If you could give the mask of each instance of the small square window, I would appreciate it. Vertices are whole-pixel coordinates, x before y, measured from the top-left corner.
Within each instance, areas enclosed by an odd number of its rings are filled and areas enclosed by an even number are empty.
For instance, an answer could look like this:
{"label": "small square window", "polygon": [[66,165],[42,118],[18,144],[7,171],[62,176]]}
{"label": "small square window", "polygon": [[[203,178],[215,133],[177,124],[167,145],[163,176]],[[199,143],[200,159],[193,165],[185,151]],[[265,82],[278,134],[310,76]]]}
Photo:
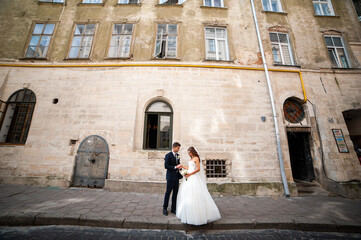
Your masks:
{"label": "small square window", "polygon": [[207,178],[223,178],[227,177],[226,162],[225,160],[220,160],[216,159],[218,160],[206,160],[206,174]]}

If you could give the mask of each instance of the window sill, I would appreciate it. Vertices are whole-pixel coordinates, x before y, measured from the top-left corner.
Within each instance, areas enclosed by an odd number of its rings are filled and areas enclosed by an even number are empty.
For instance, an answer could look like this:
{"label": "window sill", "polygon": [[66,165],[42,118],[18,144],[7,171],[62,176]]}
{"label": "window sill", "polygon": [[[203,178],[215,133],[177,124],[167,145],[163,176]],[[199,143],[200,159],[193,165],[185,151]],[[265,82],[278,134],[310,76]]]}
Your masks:
{"label": "window sill", "polygon": [[202,5],[201,7],[200,5],[200,8],[211,9],[217,9],[228,10],[228,8],[226,7],[220,7],[206,6]]}
{"label": "window sill", "polygon": [[34,61],[49,61],[49,59],[47,58],[31,58],[21,57],[23,58],[19,58],[19,60]]}
{"label": "window sill", "polygon": [[93,6],[98,6],[96,5],[101,6],[105,6],[105,3],[79,3],[76,5],[81,6],[90,6],[88,5]]}
{"label": "window sill", "polygon": [[104,58],[104,60],[133,60],[133,58],[131,57],[119,57],[115,58],[116,57],[112,58]]}
{"label": "window sill", "polygon": [[317,17],[321,17],[321,18],[323,17],[328,18],[326,17],[335,18],[341,18],[341,16],[339,15],[316,15],[316,14],[313,16]]}
{"label": "window sill", "polygon": [[274,13],[273,14],[288,15],[288,13],[284,12],[270,11],[266,11],[264,10],[261,12],[266,13],[272,13],[270,14]]}
{"label": "window sill", "polygon": [[118,3],[114,5],[117,6],[135,6],[139,7],[143,4],[139,3],[130,3],[126,4]]}
{"label": "window sill", "polygon": [[60,3],[62,2],[42,2],[38,1],[39,6],[40,5],[44,5],[42,4],[49,5],[47,4],[62,6],[62,5],[66,5],[66,2]]}
{"label": "window sill", "polygon": [[229,60],[221,60],[207,59],[203,59],[204,62],[221,62],[232,63],[235,61]]}
{"label": "window sill", "polygon": [[292,67],[301,68],[301,66],[299,65],[291,65],[277,64],[273,64],[273,66],[282,67]]}
{"label": "window sill", "polygon": [[0,146],[25,146],[25,143],[0,143]]}
{"label": "window sill", "polygon": [[179,61],[182,59],[178,58],[153,58],[150,60],[164,60],[162,61],[167,60],[165,61],[170,60],[175,61]]}
{"label": "window sill", "polygon": [[178,7],[183,7],[183,4],[157,4],[154,6],[159,7],[175,7],[173,6]]}

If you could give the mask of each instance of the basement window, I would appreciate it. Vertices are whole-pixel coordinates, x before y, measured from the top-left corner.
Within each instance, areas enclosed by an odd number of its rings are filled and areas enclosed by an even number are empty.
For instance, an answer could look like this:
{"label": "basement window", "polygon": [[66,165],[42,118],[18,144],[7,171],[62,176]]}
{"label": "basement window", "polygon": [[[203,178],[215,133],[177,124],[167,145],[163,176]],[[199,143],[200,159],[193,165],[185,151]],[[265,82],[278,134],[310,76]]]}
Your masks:
{"label": "basement window", "polygon": [[206,160],[206,174],[207,178],[223,178],[227,176],[226,167],[226,162],[225,160],[221,160],[218,159],[214,160]]}

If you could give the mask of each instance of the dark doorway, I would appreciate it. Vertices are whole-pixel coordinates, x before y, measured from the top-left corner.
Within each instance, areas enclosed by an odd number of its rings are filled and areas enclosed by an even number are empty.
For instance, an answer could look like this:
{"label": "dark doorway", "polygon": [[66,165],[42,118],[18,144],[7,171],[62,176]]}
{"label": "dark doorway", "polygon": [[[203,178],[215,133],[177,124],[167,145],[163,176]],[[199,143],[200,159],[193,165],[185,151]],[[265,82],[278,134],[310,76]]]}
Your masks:
{"label": "dark doorway", "polygon": [[289,148],[293,178],[297,180],[312,182],[315,178],[309,142],[309,133],[301,132],[287,132]]}

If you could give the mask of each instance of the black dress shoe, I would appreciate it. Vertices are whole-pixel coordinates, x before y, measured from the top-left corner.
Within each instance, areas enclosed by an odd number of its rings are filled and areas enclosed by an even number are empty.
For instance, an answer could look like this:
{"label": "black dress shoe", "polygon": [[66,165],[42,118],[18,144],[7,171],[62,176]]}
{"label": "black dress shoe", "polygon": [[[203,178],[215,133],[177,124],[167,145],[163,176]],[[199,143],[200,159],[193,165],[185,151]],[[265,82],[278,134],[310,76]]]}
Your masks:
{"label": "black dress shoe", "polygon": [[176,214],[176,210],[171,210],[171,213]]}
{"label": "black dress shoe", "polygon": [[166,209],[163,209],[163,215],[168,216],[168,213]]}

